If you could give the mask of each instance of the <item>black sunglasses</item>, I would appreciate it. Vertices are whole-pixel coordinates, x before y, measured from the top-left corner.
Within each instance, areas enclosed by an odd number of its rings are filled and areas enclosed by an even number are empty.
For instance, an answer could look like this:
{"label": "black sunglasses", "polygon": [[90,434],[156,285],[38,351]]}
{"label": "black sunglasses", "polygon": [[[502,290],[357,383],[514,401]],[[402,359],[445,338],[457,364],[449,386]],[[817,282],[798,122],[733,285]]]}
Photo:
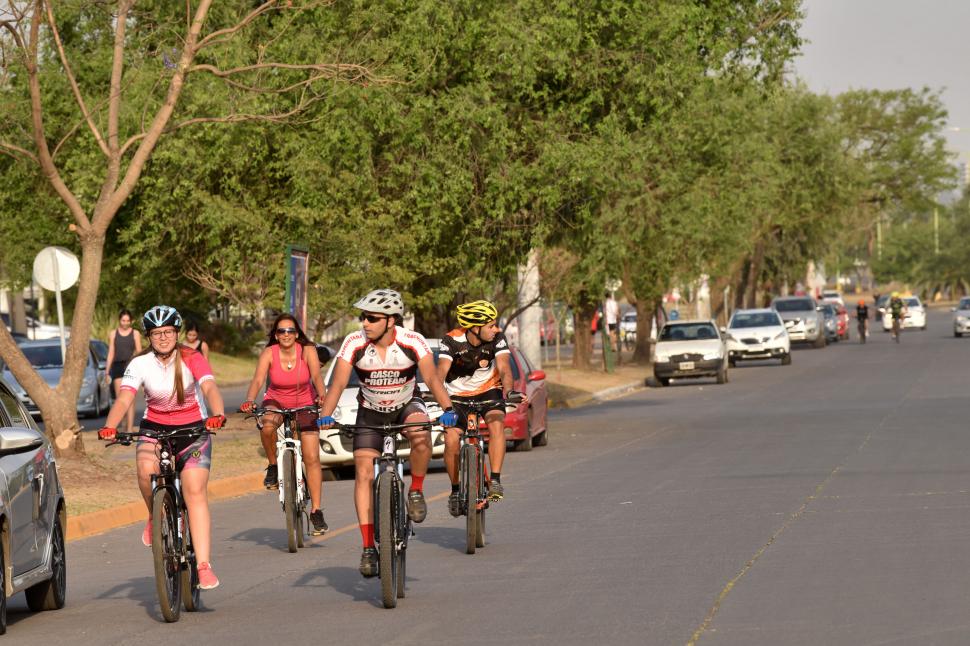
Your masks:
{"label": "black sunglasses", "polygon": [[297,329],[293,327],[289,327],[285,328],[279,328],[274,332],[278,335],[287,334],[297,334]]}
{"label": "black sunglasses", "polygon": [[380,321],[385,320],[389,318],[388,316],[381,316],[363,313],[358,316],[358,321],[362,322],[366,320],[371,323],[376,323]]}

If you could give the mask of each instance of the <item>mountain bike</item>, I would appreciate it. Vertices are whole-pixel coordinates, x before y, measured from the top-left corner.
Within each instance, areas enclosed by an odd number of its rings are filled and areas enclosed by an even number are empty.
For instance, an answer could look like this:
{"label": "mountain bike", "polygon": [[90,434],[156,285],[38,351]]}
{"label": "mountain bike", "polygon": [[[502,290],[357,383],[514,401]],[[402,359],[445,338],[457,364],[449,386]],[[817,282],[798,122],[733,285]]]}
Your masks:
{"label": "mountain bike", "polygon": [[868,328],[866,319],[858,319],[857,326],[860,343],[865,344],[867,339],[867,328]]}
{"label": "mountain bike", "polygon": [[461,433],[459,452],[459,512],[466,517],[466,554],[474,554],[477,548],[485,547],[485,512],[489,505],[488,489],[489,485],[489,468],[486,460],[483,439],[488,430],[482,431],[480,422],[486,412],[497,409],[504,409],[506,404],[503,400],[465,401],[452,398],[452,405],[464,413],[467,420],[465,429]]}
{"label": "mountain bike", "polygon": [[182,439],[196,439],[205,434],[215,434],[200,425],[162,431],[149,430],[127,433],[118,432],[115,439],[106,446],[118,444],[129,446],[134,438],[148,438],[156,441],[155,450],[159,460],[159,473],[151,475],[152,493],[152,548],[156,586],[162,615],[167,622],[179,621],[181,602],[189,613],[202,607],[196,558],[192,543],[188,512],[181,493],[180,468],[177,464],[176,441]]}
{"label": "mountain bike", "polygon": [[310,498],[307,490],[306,469],[302,459],[302,447],[298,422],[298,413],[318,410],[316,404],[295,408],[254,407],[248,418],[253,417],[257,418],[257,428],[262,429],[262,418],[266,413],[277,414],[283,417],[283,421],[277,429],[277,465],[279,497],[286,524],[288,551],[294,554],[299,548],[304,547],[305,529],[310,524],[306,508]]}
{"label": "mountain bike", "polygon": [[378,550],[382,600],[385,608],[394,608],[397,604],[397,598],[405,598],[406,552],[409,538],[414,535],[412,522],[407,513],[403,473],[403,459],[398,456],[398,438],[401,430],[422,428],[431,429],[431,422],[413,422],[413,423],[379,425],[352,425],[336,424],[339,433],[352,437],[354,432],[360,430],[375,431],[383,436],[382,451],[374,460],[373,506],[374,510],[375,540]]}
{"label": "mountain bike", "polygon": [[893,317],[892,324],[892,335],[897,345],[900,341],[901,323],[902,322],[901,318]]}

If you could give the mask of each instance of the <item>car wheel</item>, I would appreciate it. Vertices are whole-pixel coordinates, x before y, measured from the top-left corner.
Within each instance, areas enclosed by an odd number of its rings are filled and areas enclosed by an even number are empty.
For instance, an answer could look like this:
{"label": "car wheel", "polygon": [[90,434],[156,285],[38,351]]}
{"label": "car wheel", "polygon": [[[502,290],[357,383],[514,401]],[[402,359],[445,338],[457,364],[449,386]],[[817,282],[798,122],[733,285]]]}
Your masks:
{"label": "car wheel", "polygon": [[669,386],[670,380],[669,378],[657,377],[657,380],[661,387],[664,387]]}
{"label": "car wheel", "polygon": [[52,534],[51,569],[52,573],[51,578],[27,588],[26,593],[27,606],[33,611],[54,610],[63,608],[66,598],[66,558],[64,546],[64,537],[59,516],[55,516],[54,526]]}
{"label": "car wheel", "polygon": [[787,353],[781,357],[781,365],[790,365],[792,361],[790,353]]}
{"label": "car wheel", "polygon": [[728,370],[726,366],[722,365],[718,371],[716,375],[717,383],[720,384],[724,384],[728,382],[728,376],[727,374]]}
{"label": "car wheel", "polygon": [[826,343],[824,333],[820,333],[817,337],[813,343],[813,347],[817,349],[825,347]]}
{"label": "car wheel", "polygon": [[737,366],[737,362],[736,359],[732,358],[730,359],[729,360],[729,366],[733,368]]}
{"label": "car wheel", "polygon": [[959,338],[963,337],[962,336],[962,333],[955,330],[954,333],[954,337]]}
{"label": "car wheel", "polygon": [[538,435],[533,437],[532,441],[533,447],[542,447],[547,446],[548,442],[548,429],[547,429]]}

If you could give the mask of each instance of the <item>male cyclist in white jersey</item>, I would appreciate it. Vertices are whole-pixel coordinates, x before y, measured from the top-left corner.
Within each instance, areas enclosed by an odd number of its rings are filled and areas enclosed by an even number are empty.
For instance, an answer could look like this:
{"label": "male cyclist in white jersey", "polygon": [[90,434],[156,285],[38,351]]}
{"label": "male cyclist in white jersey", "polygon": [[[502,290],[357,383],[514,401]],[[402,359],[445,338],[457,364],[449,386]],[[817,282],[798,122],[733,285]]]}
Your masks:
{"label": "male cyclist in white jersey", "polygon": [[[353,371],[360,381],[356,424],[375,426],[429,421],[425,404],[415,387],[418,370],[443,411],[441,424],[454,425],[456,416],[447,393],[435,371],[433,355],[423,335],[400,326],[404,309],[400,293],[387,289],[371,291],[353,306],[361,311],[362,330],[347,336],[335,360],[332,380],[323,404],[318,424],[324,429],[335,425],[333,413]],[[381,454],[382,438],[377,431],[357,431],[353,441],[356,475],[354,498],[364,547],[359,570],[365,578],[378,575],[378,557],[374,540],[372,486],[374,475],[373,460]],[[416,427],[402,432],[408,439],[412,448],[409,459],[412,478],[407,499],[408,515],[416,523],[422,522],[428,512],[423,492],[423,483],[431,456],[430,430]]]}
{"label": "male cyclist in white jersey", "polygon": [[[437,366],[438,373],[455,403],[505,400],[513,404],[522,403],[524,394],[513,390],[513,379],[510,363],[510,350],[506,339],[497,324],[498,312],[491,302],[480,300],[457,306],[457,319],[460,328],[451,331],[443,338]],[[494,409],[487,411],[484,416],[489,432],[488,452],[490,465],[489,499],[495,501],[503,499],[504,491],[501,481],[501,471],[505,453],[504,419],[505,415],[504,405],[496,404]],[[444,461],[453,488],[448,500],[449,511],[453,517],[460,514],[459,495],[458,453],[460,444],[460,428],[445,425],[446,433]],[[465,413],[459,404],[457,411],[460,427],[467,424]]]}

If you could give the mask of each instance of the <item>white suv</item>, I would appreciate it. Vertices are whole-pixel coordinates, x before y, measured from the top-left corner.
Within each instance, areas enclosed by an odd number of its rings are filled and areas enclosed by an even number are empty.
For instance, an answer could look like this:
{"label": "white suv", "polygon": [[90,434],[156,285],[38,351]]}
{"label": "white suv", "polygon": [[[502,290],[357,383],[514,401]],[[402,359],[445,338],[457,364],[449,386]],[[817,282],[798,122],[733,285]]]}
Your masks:
{"label": "white suv", "polygon": [[[914,328],[925,330],[927,325],[925,308],[918,297],[914,296],[909,296],[905,297],[901,297],[906,308],[904,317],[901,323],[901,329]],[[890,310],[891,299],[886,304],[882,322],[884,331],[888,332],[892,330],[892,314]]]}

